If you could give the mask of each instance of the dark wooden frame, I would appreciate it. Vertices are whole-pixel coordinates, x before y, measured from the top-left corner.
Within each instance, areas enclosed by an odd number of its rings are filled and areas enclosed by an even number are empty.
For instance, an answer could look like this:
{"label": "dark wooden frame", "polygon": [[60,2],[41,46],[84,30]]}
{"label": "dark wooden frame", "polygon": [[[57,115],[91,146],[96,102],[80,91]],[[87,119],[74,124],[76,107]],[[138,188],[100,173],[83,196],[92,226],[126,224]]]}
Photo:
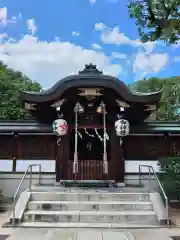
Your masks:
{"label": "dark wooden frame", "polygon": [[[40,124],[34,121],[20,121],[22,122],[16,121],[1,121],[0,124],[0,135],[3,136],[8,136],[12,137],[14,131],[14,142],[16,145],[16,151],[12,153],[13,167],[12,172],[1,172],[4,174],[19,173],[23,173],[21,172],[17,172],[16,169],[16,162],[18,159],[22,159],[21,155],[19,138],[18,135],[27,135],[31,134],[35,135],[55,135],[52,133],[52,129],[50,125],[46,125],[46,129],[45,127],[44,124]],[[137,135],[140,136],[148,138],[146,137],[160,136],[162,139],[162,144],[163,148],[161,150],[165,156],[169,156],[172,154],[171,151],[170,147],[169,147],[172,142],[174,138],[174,135],[180,135],[180,123],[176,122],[172,122],[164,121],[158,122],[150,121],[144,123],[144,127],[133,129],[137,131],[133,133],[130,133],[135,136]],[[58,163],[58,154],[59,156],[58,148],[56,144],[56,137],[54,136],[54,142],[55,140],[54,149],[55,147],[54,154],[54,158],[57,162],[56,167],[56,169],[59,168]],[[124,175],[135,175],[138,173],[124,173]],[[4,128],[5,130],[7,125],[8,127],[5,134],[4,132]],[[144,132],[140,131],[142,128],[146,129]],[[159,128],[158,132],[153,129],[155,129]],[[43,173],[46,174],[53,174],[51,173]],[[131,159],[128,161],[134,160],[136,159]],[[85,126],[80,126],[80,128],[82,127],[83,128]],[[109,126],[110,129],[113,126]],[[121,166],[121,169],[123,169],[123,166]],[[61,174],[60,177],[64,177]],[[36,126],[36,129],[33,127]],[[47,130],[45,132],[44,129],[45,129]],[[115,164],[114,167],[115,169]]]}

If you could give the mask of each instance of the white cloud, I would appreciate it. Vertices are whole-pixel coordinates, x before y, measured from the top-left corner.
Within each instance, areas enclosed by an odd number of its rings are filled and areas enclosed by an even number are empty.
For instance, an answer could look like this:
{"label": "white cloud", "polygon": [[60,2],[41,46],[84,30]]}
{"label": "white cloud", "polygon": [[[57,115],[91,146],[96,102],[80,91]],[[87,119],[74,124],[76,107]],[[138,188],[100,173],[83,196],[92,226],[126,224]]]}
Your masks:
{"label": "white cloud", "polygon": [[172,45],[173,49],[174,47],[175,49],[180,47],[180,41],[178,41],[178,43]]}
{"label": "white cloud", "polygon": [[0,42],[5,39],[8,38],[8,34],[4,33],[3,33],[1,34],[0,35]]}
{"label": "white cloud", "polygon": [[33,36],[35,32],[36,32],[37,28],[36,24],[35,19],[32,18],[27,20],[27,25],[28,29],[31,33]]}
{"label": "white cloud", "polygon": [[72,34],[72,36],[79,36],[81,34],[79,32],[73,31]]}
{"label": "white cloud", "polygon": [[16,16],[12,16],[12,21],[16,22],[17,18]]}
{"label": "white cloud", "polygon": [[167,65],[168,61],[168,54],[164,53],[156,53],[148,54],[140,52],[136,55],[135,60],[133,66],[133,71],[136,73],[140,72],[139,71],[145,75],[151,73],[156,73],[160,71]]}
{"label": "white cloud", "polygon": [[116,52],[112,52],[111,56],[115,59],[127,59],[127,55],[125,54],[120,53]]}
{"label": "white cloud", "polygon": [[130,45],[136,47],[142,47],[146,50],[145,51],[149,53],[152,52],[155,46],[155,43],[153,42],[142,43],[139,39],[133,40],[132,40],[123,33],[121,32],[117,26],[113,28],[112,29],[107,27],[106,25],[101,22],[95,24],[95,30],[101,32],[100,38],[102,42],[106,44],[123,45]]}
{"label": "white cloud", "polygon": [[[16,41],[16,40],[10,37],[9,37],[7,33],[3,33],[1,34],[0,35],[0,52],[3,52],[4,50],[4,42],[8,43],[12,43]],[[7,53],[8,52],[4,53],[7,54]]]}
{"label": "white cloud", "polygon": [[111,30],[112,29],[106,29],[106,31],[103,31],[101,35],[101,40],[103,43],[110,44],[114,44],[118,45],[123,44],[128,44],[130,41],[130,39],[123,34],[125,33],[121,33],[118,28],[119,27],[115,27]]}
{"label": "white cloud", "polygon": [[173,60],[175,62],[180,62],[180,56],[175,56]]}
{"label": "white cloud", "polygon": [[102,49],[102,48],[99,44],[93,43],[92,46],[93,49]]}
{"label": "white cloud", "polygon": [[3,23],[5,26],[7,23],[7,8],[5,7],[1,8],[0,9],[0,23]]}
{"label": "white cloud", "polygon": [[40,82],[45,89],[53,85],[60,79],[68,75],[73,74],[77,74],[79,70],[83,69],[85,64],[91,63],[96,64],[98,68],[106,74],[117,76],[122,73],[122,67],[118,64],[112,64],[110,60],[104,53],[86,49],[80,46],[78,46],[69,42],[61,42],[58,38],[58,41],[46,42],[39,41],[37,37],[26,35],[20,41],[13,43],[5,42],[7,43],[2,44],[2,48],[0,51],[0,60],[1,60],[10,67],[16,70],[22,71],[23,73],[28,75],[32,80],[36,80]]}
{"label": "white cloud", "polygon": [[18,16],[12,16],[11,19],[8,19],[8,9],[5,7],[1,8],[0,9],[0,24],[3,24],[4,26],[8,24],[9,23],[16,23],[17,17]]}
{"label": "white cloud", "polygon": [[96,31],[101,31],[105,29],[106,27],[106,25],[104,23],[100,22],[98,23],[96,23],[94,27]]}
{"label": "white cloud", "polygon": [[96,2],[96,0],[89,0],[89,1],[91,4],[95,4]]}
{"label": "white cloud", "polygon": [[19,19],[23,18],[22,17],[22,13],[20,11],[18,15]]}

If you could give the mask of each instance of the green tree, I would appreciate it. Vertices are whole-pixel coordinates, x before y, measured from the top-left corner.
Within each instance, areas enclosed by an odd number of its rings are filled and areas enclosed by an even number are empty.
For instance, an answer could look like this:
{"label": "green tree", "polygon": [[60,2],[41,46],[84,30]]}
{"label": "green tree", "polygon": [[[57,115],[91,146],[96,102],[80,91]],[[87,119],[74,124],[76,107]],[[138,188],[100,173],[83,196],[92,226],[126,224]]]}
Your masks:
{"label": "green tree", "polygon": [[171,44],[178,43],[180,39],[180,0],[131,0],[128,6],[128,10],[131,18],[134,18],[138,27],[138,31],[142,42],[161,40],[165,41],[166,43]]}
{"label": "green tree", "polygon": [[170,156],[172,157],[167,157],[159,159],[158,164],[160,168],[160,171],[159,176],[160,180],[163,185],[165,191],[168,196],[169,200],[179,200],[180,202],[180,157],[178,156]]}
{"label": "green tree", "polygon": [[14,120],[26,118],[29,115],[27,111],[23,108],[20,98],[20,94],[19,90],[38,92],[42,89],[39,83],[31,81],[28,77],[23,75],[21,72],[12,70],[13,69],[6,68],[8,67],[1,62],[0,63],[0,119]]}
{"label": "green tree", "polygon": [[162,79],[157,78],[153,78],[145,79],[138,81],[130,86],[130,88],[134,91],[146,93],[155,92],[161,90],[162,90],[162,97],[160,102],[158,105],[157,111],[153,113],[150,117],[150,119],[163,120],[179,120],[180,118],[180,77],[172,77],[168,78]]}

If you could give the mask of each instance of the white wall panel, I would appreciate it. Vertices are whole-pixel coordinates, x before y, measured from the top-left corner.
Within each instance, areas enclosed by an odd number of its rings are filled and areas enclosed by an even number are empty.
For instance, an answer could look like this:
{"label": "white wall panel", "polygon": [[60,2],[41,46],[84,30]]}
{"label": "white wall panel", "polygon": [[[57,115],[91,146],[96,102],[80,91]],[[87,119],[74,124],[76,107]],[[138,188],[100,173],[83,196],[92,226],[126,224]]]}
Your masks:
{"label": "white wall panel", "polygon": [[[47,172],[54,173],[55,171],[55,160],[17,160],[16,163],[16,171],[19,172],[25,172],[29,165],[32,164],[41,164],[41,171],[43,172]],[[34,166],[32,169],[33,172],[38,172],[39,170],[38,166]]]}
{"label": "white wall panel", "polygon": [[13,160],[9,160],[7,159],[5,160],[1,159],[0,162],[0,172],[12,172],[13,164]]}
{"label": "white wall panel", "polygon": [[[139,171],[139,165],[149,165],[153,167],[156,173],[157,172],[159,171],[158,161],[152,160],[148,160],[150,161],[144,160],[145,161],[141,160],[137,161],[133,160],[125,160],[125,172],[128,173],[138,173]],[[150,170],[146,167],[141,167],[141,172],[144,173],[148,173],[149,171]]]}
{"label": "white wall panel", "polygon": [[[18,187],[23,175],[23,173],[19,174],[18,173],[14,174],[10,174],[2,173],[0,175],[0,189],[4,190],[3,191],[3,195],[6,197],[8,197],[12,198],[14,195]],[[55,174],[51,173],[53,174],[42,174],[41,176],[41,180],[42,184],[48,184],[46,185],[53,184],[56,182],[56,178]],[[29,184],[29,177],[26,177],[23,182],[20,189],[19,194],[23,191],[28,188]],[[34,185],[38,183],[38,174],[34,174],[32,178],[32,185]]]}

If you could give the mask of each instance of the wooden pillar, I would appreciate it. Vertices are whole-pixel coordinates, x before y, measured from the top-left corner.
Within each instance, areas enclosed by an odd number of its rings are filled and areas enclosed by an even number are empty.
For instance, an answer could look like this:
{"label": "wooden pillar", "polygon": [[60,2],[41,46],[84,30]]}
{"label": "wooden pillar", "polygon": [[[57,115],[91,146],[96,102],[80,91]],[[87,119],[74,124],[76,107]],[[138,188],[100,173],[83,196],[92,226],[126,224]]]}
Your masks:
{"label": "wooden pillar", "polygon": [[57,141],[56,137],[53,137],[52,143],[53,145],[53,150],[55,162],[55,168],[56,178],[56,182],[59,182],[60,180],[60,165],[59,167],[60,163],[59,159],[58,155],[59,157],[58,153],[59,155],[59,151],[58,147],[60,146],[58,146],[56,141]]}
{"label": "wooden pillar", "polygon": [[17,172],[16,171],[16,165],[17,159],[18,159],[22,158],[20,156],[20,142],[19,137],[17,133],[14,133],[13,138],[14,138],[13,141],[14,145],[13,154],[13,173]]}
{"label": "wooden pillar", "polygon": [[57,145],[57,149],[56,166],[56,181],[59,182],[61,180],[67,180],[68,178],[68,163],[70,159],[70,135],[68,132],[68,134],[62,137],[59,145]]}
{"label": "wooden pillar", "polygon": [[124,182],[125,166],[124,160],[123,157],[123,152],[122,145],[120,145],[120,139],[116,134],[114,129],[113,128],[110,132],[110,152],[109,169],[109,178],[110,180],[114,180],[117,182]]}
{"label": "wooden pillar", "polygon": [[[63,148],[63,159],[62,164],[63,162],[62,169],[62,173],[64,180],[68,180],[71,179],[73,169],[72,166],[73,162],[70,162],[70,135],[71,135],[70,132],[64,137]],[[69,166],[69,161],[71,164],[71,166]],[[69,175],[70,172],[70,177]]]}
{"label": "wooden pillar", "polygon": [[171,148],[171,140],[172,140],[168,133],[166,134],[163,136],[162,135],[163,140],[162,143],[161,148],[163,152],[163,157],[167,157],[171,156],[171,151],[172,153]]}

